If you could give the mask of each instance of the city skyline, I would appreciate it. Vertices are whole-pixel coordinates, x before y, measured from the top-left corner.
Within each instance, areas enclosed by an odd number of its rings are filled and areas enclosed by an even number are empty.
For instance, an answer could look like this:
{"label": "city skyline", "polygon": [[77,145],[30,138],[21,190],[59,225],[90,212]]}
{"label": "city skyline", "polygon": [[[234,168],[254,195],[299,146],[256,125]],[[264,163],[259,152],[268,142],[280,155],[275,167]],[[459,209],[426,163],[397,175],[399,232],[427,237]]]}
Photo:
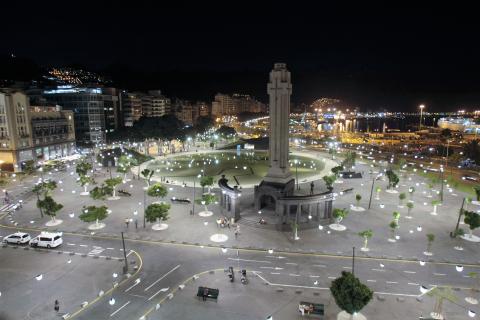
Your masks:
{"label": "city skyline", "polygon": [[[160,89],[169,96],[197,100],[208,100],[219,92],[230,93],[239,92],[251,94],[263,102],[267,100],[264,90],[265,75],[273,62],[282,61],[289,65],[296,85],[292,99],[293,103],[310,103],[321,97],[339,98],[364,110],[413,110],[420,104],[424,103],[435,111],[444,111],[478,105],[480,84],[476,76],[480,70],[476,57],[480,49],[473,39],[479,27],[466,14],[454,10],[438,12],[420,8],[379,11],[381,9],[358,11],[324,7],[320,11],[300,6],[289,8],[288,16],[284,16],[280,8],[238,6],[222,13],[223,8],[206,5],[185,12],[180,5],[165,5],[160,13],[143,4],[128,9],[99,4],[77,8],[71,12],[59,6],[32,4],[35,8],[24,13],[24,23],[18,24],[6,17],[7,41],[1,47],[0,54],[29,58],[42,66],[56,66],[79,64],[112,77],[117,87],[135,90]],[[9,4],[7,10],[19,10],[15,4]],[[85,16],[95,23],[85,25]],[[33,28],[40,24],[44,28]]]}

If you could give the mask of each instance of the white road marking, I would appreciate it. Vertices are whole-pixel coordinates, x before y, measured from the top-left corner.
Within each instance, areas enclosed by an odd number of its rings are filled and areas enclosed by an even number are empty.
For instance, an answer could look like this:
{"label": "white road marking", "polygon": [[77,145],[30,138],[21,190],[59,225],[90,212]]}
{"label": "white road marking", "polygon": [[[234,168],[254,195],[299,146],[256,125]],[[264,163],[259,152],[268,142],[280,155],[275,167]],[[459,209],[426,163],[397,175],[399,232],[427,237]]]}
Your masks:
{"label": "white road marking", "polygon": [[82,244],[79,246],[84,247],[88,247],[88,245]]}
{"label": "white road marking", "polygon": [[118,309],[111,314],[110,315],[111,318],[113,316],[125,307],[131,302],[129,301],[123,305]]}
{"label": "white road marking", "polygon": [[75,246],[76,244],[71,243],[67,243],[68,246]]}
{"label": "white road marking", "polygon": [[141,281],[141,278],[138,278],[134,281],[136,282],[124,291],[124,292],[128,292],[129,291],[134,287],[138,285]]}
{"label": "white road marking", "polygon": [[108,250],[114,250],[114,248],[105,248]]}
{"label": "white road marking", "polygon": [[420,284],[416,283],[413,283],[409,282],[408,285],[413,285],[417,286]]}
{"label": "white road marking", "polygon": [[404,273],[413,274],[417,273],[414,271],[404,271]]}
{"label": "white road marking", "polygon": [[156,284],[167,276],[174,271],[180,267],[180,265],[178,265],[175,267],[160,278],[158,279],[144,290],[145,291],[147,291]]}
{"label": "white road marking", "polygon": [[371,271],[385,272],[385,270],[383,269],[376,269],[374,268],[370,270],[373,270]]}
{"label": "white road marking", "polygon": [[342,267],[344,269],[351,269],[351,267],[344,267],[346,266]]}
{"label": "white road marking", "polygon": [[337,278],[333,277],[329,276],[328,279],[335,279]]}
{"label": "white road marking", "polygon": [[326,268],[326,265],[319,264],[321,265],[312,265],[315,267],[319,267]]}
{"label": "white road marking", "polygon": [[269,274],[278,275],[282,273],[280,273],[272,272]]}
{"label": "white road marking", "polygon": [[446,276],[446,274],[440,273],[432,273],[436,276]]}
{"label": "white road marking", "polygon": [[266,263],[272,263],[269,261],[253,260],[244,259],[236,258],[228,258],[228,260],[240,261],[251,262]]}
{"label": "white road marking", "polygon": [[367,282],[376,282],[376,280],[367,280]]}
{"label": "white road marking", "polygon": [[126,257],[129,257],[133,252],[131,249],[128,254],[127,253]]}
{"label": "white road marking", "polygon": [[311,275],[309,277],[314,278],[318,278],[321,276]]}
{"label": "white road marking", "polygon": [[295,274],[291,274],[290,272],[289,276],[299,277],[301,275]]}
{"label": "white road marking", "polygon": [[387,284],[398,284],[398,282],[390,281],[386,281]]}
{"label": "white road marking", "polygon": [[162,292],[165,292],[169,290],[169,288],[162,288],[149,298],[146,300],[149,301],[155,297],[157,295]]}
{"label": "white road marking", "polygon": [[295,266],[299,264],[295,263],[285,263],[288,265],[295,265]]}

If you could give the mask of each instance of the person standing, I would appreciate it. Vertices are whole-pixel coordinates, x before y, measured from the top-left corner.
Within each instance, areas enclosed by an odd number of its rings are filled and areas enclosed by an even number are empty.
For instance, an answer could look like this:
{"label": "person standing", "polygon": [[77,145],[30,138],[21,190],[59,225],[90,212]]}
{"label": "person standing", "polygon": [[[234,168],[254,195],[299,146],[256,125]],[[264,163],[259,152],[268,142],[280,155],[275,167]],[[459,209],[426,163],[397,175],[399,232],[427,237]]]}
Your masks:
{"label": "person standing", "polygon": [[57,312],[59,312],[59,301],[57,300],[55,300],[54,306],[54,310]]}
{"label": "person standing", "polygon": [[237,223],[235,230],[235,239],[237,239],[239,234],[240,234],[240,227]]}
{"label": "person standing", "polygon": [[128,230],[130,220],[128,219],[130,218],[125,218],[126,229],[127,228]]}
{"label": "person standing", "polygon": [[310,195],[313,195],[314,191],[314,182],[312,181],[310,185]]}

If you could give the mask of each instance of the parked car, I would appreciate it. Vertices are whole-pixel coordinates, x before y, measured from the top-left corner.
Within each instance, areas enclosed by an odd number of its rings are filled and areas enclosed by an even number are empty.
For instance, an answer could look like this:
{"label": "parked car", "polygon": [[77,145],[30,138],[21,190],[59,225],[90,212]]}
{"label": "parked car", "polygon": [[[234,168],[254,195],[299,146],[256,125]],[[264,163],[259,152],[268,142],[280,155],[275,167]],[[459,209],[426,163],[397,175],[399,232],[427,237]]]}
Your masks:
{"label": "parked car", "polygon": [[23,244],[27,243],[31,240],[31,236],[27,233],[19,232],[15,232],[17,233],[11,234],[3,238],[3,242],[6,243],[19,244]]}
{"label": "parked car", "polygon": [[465,175],[461,178],[464,180],[474,181],[478,181],[478,178],[470,176]]}
{"label": "parked car", "polygon": [[41,234],[34,238],[29,241],[30,246],[35,247],[39,247],[54,248],[59,246],[63,243],[62,234],[61,232],[42,232]]}

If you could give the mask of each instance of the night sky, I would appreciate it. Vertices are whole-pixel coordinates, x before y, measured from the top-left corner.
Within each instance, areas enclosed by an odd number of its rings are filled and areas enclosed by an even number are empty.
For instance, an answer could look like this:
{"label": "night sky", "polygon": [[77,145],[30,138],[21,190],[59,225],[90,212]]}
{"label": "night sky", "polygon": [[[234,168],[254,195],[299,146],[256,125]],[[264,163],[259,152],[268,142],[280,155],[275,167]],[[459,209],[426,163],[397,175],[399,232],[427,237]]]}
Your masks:
{"label": "night sky", "polygon": [[30,4],[10,1],[2,5],[2,39],[0,54],[11,54],[32,59],[41,66],[77,64],[112,76],[116,84],[132,89],[160,88],[169,96],[210,101],[216,92],[242,92],[252,94],[266,102],[266,85],[268,73],[274,62],[286,62],[292,74],[294,90],[293,101],[309,103],[320,97],[337,97],[364,109],[414,110],[419,103],[425,103],[430,111],[455,110],[463,107],[480,108],[480,27],[474,9],[465,7],[458,11],[453,8],[423,7],[400,8],[312,6],[290,1],[288,6],[280,2],[250,3],[243,1],[224,1],[215,6],[204,1],[193,6],[185,2],[162,6],[131,1],[126,6],[118,2],[57,2],[35,1]]}

